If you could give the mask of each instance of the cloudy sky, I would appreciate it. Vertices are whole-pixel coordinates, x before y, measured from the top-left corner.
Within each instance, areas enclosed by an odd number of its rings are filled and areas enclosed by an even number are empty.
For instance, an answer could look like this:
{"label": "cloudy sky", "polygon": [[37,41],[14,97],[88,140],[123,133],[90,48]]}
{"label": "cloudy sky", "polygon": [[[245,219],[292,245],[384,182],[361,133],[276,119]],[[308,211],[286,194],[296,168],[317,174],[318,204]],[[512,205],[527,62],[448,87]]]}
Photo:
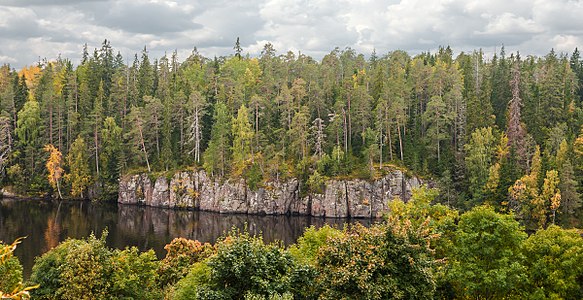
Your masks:
{"label": "cloudy sky", "polygon": [[153,59],[177,49],[182,61],[195,47],[207,57],[232,54],[235,40],[239,36],[245,53],[256,56],[266,42],[271,42],[279,53],[300,51],[319,59],[335,47],[351,47],[362,53],[369,54],[374,49],[381,54],[391,50],[402,49],[412,54],[435,49],[440,45],[451,45],[455,52],[481,48],[487,53],[492,53],[504,45],[508,52],[519,50],[522,54],[544,55],[553,47],[556,51],[571,53],[575,47],[583,47],[583,0],[242,0],[0,0],[0,64],[9,63],[17,69],[43,58],[53,59],[60,54],[71,59],[75,64],[79,62],[83,44],[87,43],[90,50],[99,46],[104,39],[110,40],[113,47],[121,52],[126,59],[130,59],[146,45]]}

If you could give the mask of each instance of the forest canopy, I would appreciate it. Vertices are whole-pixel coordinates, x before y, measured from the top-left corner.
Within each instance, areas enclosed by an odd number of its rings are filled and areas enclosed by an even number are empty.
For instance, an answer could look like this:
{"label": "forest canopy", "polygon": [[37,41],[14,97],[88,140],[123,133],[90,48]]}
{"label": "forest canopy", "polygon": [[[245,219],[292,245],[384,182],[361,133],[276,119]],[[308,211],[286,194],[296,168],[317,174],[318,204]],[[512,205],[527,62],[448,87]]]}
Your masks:
{"label": "forest canopy", "polygon": [[570,55],[552,51],[541,57],[501,52],[487,59],[481,50],[455,55],[450,46],[413,56],[399,49],[385,54],[361,54],[350,48],[333,50],[319,61],[305,55],[291,52],[280,54],[268,42],[258,57],[249,57],[237,46],[232,56],[208,58],[194,50],[184,61],[180,61],[176,52],[157,58],[150,58],[146,47],[132,58],[124,58],[106,41],[91,52],[86,44],[79,65],[61,57],[16,70],[7,65],[0,66],[0,179],[2,185],[22,194],[80,198],[88,197],[90,190],[99,191],[97,196],[107,198],[116,193],[118,180],[122,174],[145,171],[164,172],[188,168],[203,168],[212,176],[245,178],[250,185],[257,187],[268,181],[291,177],[300,178],[308,188],[317,190],[325,179],[341,176],[374,178],[384,166],[400,166],[434,179],[442,189],[438,201],[463,209],[486,203],[501,211],[513,211],[527,228],[537,228],[555,222],[570,226],[580,224],[583,173],[583,62],[577,49]]}

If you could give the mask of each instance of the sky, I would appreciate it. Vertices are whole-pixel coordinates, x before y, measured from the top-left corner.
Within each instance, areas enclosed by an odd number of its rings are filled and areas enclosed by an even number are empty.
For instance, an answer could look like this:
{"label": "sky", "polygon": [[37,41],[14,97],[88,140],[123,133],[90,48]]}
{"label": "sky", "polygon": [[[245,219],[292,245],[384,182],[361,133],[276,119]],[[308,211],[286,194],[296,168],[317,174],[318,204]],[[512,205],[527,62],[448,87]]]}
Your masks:
{"label": "sky", "polygon": [[558,52],[571,53],[576,47],[583,48],[583,0],[243,0],[0,0],[0,64],[8,63],[16,69],[35,63],[44,58],[51,60],[61,55],[78,65],[85,42],[91,52],[106,39],[129,61],[146,46],[152,60],[177,49],[180,60],[184,60],[194,48],[207,57],[231,55],[238,36],[244,52],[256,57],[267,42],[272,43],[279,54],[300,51],[319,60],[336,47],[342,49],[349,47],[368,56],[374,49],[378,55],[395,50],[404,50],[413,55],[425,51],[433,51],[441,45],[450,45],[455,53],[480,49],[491,55],[504,45],[507,53],[519,50],[522,55],[545,55],[552,48]]}

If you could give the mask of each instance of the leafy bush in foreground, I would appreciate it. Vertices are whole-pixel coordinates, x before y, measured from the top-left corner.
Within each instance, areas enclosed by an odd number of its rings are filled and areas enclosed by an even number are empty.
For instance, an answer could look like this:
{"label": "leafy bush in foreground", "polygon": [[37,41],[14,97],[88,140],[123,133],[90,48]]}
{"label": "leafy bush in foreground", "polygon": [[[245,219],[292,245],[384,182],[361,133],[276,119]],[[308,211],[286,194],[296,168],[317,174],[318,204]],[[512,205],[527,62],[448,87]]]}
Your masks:
{"label": "leafy bush in foreground", "polygon": [[40,285],[40,288],[32,292],[34,299],[157,299],[161,296],[156,283],[157,276],[158,262],[152,250],[140,254],[136,247],[123,250],[112,250],[106,247],[105,240],[107,234],[105,231],[101,238],[96,238],[93,234],[84,240],[69,239],[37,259],[32,271],[30,281]]}
{"label": "leafy bush in foreground", "polygon": [[462,215],[454,235],[453,246],[448,256],[449,261],[446,280],[452,285],[458,297],[463,298],[494,299],[501,299],[507,297],[518,297],[522,289],[527,283],[527,270],[522,263],[521,243],[525,240],[526,234],[516,220],[510,215],[503,215],[495,212],[491,207],[482,206],[477,207]]}
{"label": "leafy bush in foreground", "polygon": [[432,299],[435,289],[435,284],[432,272],[433,261],[427,239],[420,231],[410,230],[411,226],[395,224],[378,224],[368,228],[358,224],[344,231],[342,236],[330,240],[329,244],[320,251],[316,263],[316,268],[319,273],[317,280],[321,288],[319,299]]}
{"label": "leafy bush in foreground", "polygon": [[159,270],[160,277],[159,282],[162,287],[174,284],[179,280],[188,274],[191,267],[194,263],[201,261],[212,255],[215,251],[211,245],[207,243],[203,244],[195,240],[190,240],[183,238],[176,238],[163,248],[168,251],[166,257],[161,262]]}
{"label": "leafy bush in foreground", "polygon": [[0,299],[12,299],[17,300],[30,298],[30,291],[36,288],[36,286],[25,287],[22,282],[22,266],[17,258],[13,254],[14,251],[19,243],[21,242],[22,238],[19,238],[9,245],[0,244]]}
{"label": "leafy bush in foreground", "polygon": [[12,255],[13,250],[12,249],[13,245],[5,245],[0,243],[0,295],[3,295],[2,292],[9,293],[13,291],[22,280],[22,275],[23,269],[17,257]]}
{"label": "leafy bush in foreground", "polygon": [[523,244],[523,250],[525,257],[525,265],[528,269],[529,284],[527,289],[528,299],[583,299],[583,239],[577,231],[573,230],[566,230],[554,225],[546,229],[538,231],[527,239]]}
{"label": "leafy bush in foreground", "polygon": [[255,296],[267,297],[277,294],[284,294],[290,290],[290,275],[294,265],[292,258],[279,244],[265,244],[261,238],[255,237],[246,232],[241,233],[234,229],[229,235],[216,243],[217,253],[209,258],[206,262],[195,264],[190,273],[182,280],[178,282],[175,294],[175,299],[244,299],[245,295],[251,294]]}

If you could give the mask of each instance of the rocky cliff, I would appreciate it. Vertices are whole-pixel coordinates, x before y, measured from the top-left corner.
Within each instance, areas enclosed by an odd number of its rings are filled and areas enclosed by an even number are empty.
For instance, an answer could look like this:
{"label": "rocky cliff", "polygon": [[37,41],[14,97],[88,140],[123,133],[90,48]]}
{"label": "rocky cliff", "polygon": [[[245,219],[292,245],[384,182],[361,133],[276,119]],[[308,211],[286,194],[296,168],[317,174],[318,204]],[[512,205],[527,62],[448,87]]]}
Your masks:
{"label": "rocky cliff", "polygon": [[169,178],[163,177],[151,178],[148,174],[128,175],[120,180],[118,203],[127,204],[139,204],[157,207],[181,208],[228,213],[263,214],[272,215],[293,214],[329,217],[350,217],[365,218],[380,217],[388,208],[387,202],[397,197],[407,200],[411,197],[411,190],[422,183],[417,177],[407,177],[401,170],[393,170],[378,180],[368,181],[358,179],[344,180],[330,180],[326,182],[322,194],[307,194],[300,191],[301,186],[296,179],[280,182],[271,182],[256,190],[251,190],[242,179],[221,181],[209,177],[205,171],[179,172]]}

